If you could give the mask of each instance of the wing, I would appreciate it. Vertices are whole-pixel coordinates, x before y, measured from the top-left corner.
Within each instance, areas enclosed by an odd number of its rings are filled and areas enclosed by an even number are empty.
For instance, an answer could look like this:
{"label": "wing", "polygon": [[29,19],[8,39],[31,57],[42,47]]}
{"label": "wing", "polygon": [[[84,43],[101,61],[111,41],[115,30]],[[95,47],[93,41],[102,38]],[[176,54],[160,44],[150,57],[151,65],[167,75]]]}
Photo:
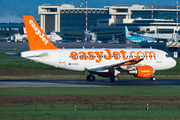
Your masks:
{"label": "wing", "polygon": [[117,67],[129,65],[133,65],[138,63],[142,61],[144,59],[142,59],[138,57],[137,58],[127,61],[117,64],[111,65],[105,67],[104,70],[107,69],[112,69]]}
{"label": "wing", "polygon": [[99,72],[108,70],[112,69],[116,68],[115,69],[119,67],[129,65],[133,65],[137,64],[143,60],[142,58],[137,57],[134,59],[123,62],[109,65],[105,66],[101,66],[89,69],[85,68],[86,70],[87,72],[87,70],[90,71]]}

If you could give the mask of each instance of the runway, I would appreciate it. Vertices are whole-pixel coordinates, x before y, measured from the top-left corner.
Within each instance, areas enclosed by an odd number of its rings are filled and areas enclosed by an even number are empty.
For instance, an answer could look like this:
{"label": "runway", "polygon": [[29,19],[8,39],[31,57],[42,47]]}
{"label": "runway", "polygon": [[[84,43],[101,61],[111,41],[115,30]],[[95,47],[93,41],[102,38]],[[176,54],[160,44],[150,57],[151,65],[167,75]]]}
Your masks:
{"label": "runway", "polygon": [[49,80],[1,80],[0,83],[0,88],[7,87],[107,87],[129,86],[180,86],[180,80],[158,80],[154,81],[146,80],[121,80],[118,82],[111,82],[108,80],[97,80],[93,82],[89,82],[84,80]]}

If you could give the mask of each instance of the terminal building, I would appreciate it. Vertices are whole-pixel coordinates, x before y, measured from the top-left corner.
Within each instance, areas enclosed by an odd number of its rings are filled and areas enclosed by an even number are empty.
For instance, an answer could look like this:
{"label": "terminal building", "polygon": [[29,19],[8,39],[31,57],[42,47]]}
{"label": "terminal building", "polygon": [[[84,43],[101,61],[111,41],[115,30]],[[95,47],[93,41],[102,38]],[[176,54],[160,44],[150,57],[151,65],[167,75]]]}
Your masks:
{"label": "terminal building", "polygon": [[[176,6],[170,5],[154,5],[153,11],[152,10],[151,6],[136,5],[116,5],[112,6],[104,6],[104,8],[87,8],[88,18],[87,22],[89,31],[93,32],[97,35],[97,39],[101,40],[108,39],[112,38],[112,35],[119,38],[124,38],[124,26],[128,26],[129,30],[133,32],[137,32],[140,33],[144,32],[154,34],[163,34],[170,35],[169,39],[174,39],[175,37],[171,35],[174,34],[178,31],[179,34],[179,28],[177,30],[177,25],[176,21],[177,11]],[[83,31],[87,30],[86,29],[86,8],[76,7],[72,5],[66,4],[62,4],[61,6],[55,5],[45,5],[39,6],[38,11],[40,15],[41,23],[41,27],[46,33],[52,31],[59,32],[60,36],[66,39],[76,38],[77,39],[82,39]],[[152,17],[152,11],[154,13]],[[179,26],[179,22],[178,25]]]}

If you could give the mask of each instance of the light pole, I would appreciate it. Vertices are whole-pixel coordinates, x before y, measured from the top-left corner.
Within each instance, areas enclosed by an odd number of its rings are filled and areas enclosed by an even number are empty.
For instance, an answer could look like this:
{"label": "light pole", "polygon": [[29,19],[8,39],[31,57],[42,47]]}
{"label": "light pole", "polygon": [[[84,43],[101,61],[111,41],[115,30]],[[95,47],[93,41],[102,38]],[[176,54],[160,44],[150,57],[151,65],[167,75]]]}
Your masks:
{"label": "light pole", "polygon": [[152,6],[150,7],[152,7],[151,18],[152,20],[153,18],[153,8],[154,2],[151,2]]}
{"label": "light pole", "polygon": [[177,1],[177,35],[178,33],[178,0]]}
{"label": "light pole", "polygon": [[87,1],[89,0],[86,0],[86,33],[87,31]]}

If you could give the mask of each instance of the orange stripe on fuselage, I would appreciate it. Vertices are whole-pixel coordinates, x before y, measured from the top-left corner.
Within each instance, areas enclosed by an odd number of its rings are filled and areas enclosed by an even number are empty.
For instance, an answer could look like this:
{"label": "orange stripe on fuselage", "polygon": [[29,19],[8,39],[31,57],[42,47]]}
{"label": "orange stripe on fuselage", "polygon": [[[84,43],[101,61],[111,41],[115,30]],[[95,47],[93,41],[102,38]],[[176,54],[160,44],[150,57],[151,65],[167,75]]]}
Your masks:
{"label": "orange stripe on fuselage", "polygon": [[[153,60],[152,57],[153,59],[152,55],[154,56],[154,60],[156,60],[156,54],[152,51],[130,51],[129,55],[128,56],[127,58],[127,51],[123,50],[119,51],[113,51],[112,53],[110,49],[106,49],[103,51],[86,51],[88,52],[80,51],[81,52],[72,51],[70,54],[72,60],[95,60],[96,63],[99,63],[103,60],[101,59],[109,60],[113,59],[117,60],[124,59],[122,60],[127,60],[129,57],[129,60],[134,59],[137,57],[139,58],[139,56],[143,56],[143,60],[145,57],[147,61],[148,57],[149,57],[150,60]],[[130,58],[129,56],[130,54]]]}

